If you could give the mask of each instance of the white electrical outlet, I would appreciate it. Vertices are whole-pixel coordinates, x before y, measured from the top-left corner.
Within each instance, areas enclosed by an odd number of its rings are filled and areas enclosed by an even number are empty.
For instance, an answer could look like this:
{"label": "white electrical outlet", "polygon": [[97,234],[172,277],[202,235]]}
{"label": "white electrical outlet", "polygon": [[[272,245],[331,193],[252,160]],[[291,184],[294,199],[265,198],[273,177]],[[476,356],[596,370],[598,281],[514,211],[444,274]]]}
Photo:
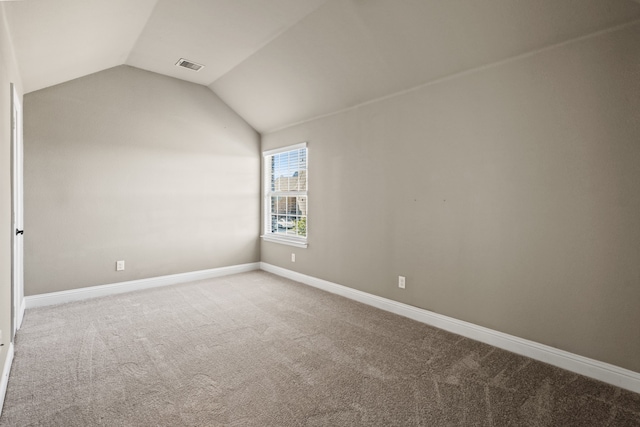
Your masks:
{"label": "white electrical outlet", "polygon": [[116,262],[116,271],[121,271],[125,270],[125,261],[123,260],[121,260]]}
{"label": "white electrical outlet", "polygon": [[294,262],[294,264],[296,260],[295,253],[292,253],[291,256],[291,262]]}
{"label": "white electrical outlet", "polygon": [[404,276],[399,276],[398,279],[398,287],[402,289],[405,289],[405,280],[406,280]]}

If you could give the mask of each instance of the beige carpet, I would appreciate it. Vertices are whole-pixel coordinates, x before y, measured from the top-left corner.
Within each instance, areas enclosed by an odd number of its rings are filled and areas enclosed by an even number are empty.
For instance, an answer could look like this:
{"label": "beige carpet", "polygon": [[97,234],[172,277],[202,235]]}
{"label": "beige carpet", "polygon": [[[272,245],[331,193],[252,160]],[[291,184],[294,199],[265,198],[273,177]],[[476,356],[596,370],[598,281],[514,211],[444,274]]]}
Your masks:
{"label": "beige carpet", "polygon": [[0,425],[11,426],[437,426],[451,425],[476,426],[640,426],[640,395],[616,388],[513,354],[263,272],[251,273],[37,309],[28,310],[17,340],[16,353]]}

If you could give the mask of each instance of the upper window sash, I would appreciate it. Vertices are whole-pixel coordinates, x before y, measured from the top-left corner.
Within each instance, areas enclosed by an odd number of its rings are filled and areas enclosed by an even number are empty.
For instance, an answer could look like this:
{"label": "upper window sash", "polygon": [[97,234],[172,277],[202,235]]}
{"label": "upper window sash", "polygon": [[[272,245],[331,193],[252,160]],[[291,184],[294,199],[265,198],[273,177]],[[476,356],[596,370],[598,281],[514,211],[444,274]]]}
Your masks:
{"label": "upper window sash", "polygon": [[265,151],[261,154],[265,157],[284,152],[297,150],[298,149],[304,148],[308,147],[306,142],[301,142],[303,143],[300,143],[288,146]]}

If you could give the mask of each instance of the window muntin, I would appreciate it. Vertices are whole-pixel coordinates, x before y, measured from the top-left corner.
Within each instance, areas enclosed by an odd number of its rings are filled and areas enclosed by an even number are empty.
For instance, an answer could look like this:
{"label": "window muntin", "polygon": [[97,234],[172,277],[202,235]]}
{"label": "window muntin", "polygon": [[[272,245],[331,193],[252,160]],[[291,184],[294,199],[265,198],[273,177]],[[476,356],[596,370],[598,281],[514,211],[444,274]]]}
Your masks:
{"label": "window muntin", "polygon": [[307,151],[306,142],[263,153],[265,174],[264,178],[265,186],[264,215],[265,219],[264,230],[264,237],[269,240],[306,244],[307,234],[307,210],[308,206],[307,185]]}

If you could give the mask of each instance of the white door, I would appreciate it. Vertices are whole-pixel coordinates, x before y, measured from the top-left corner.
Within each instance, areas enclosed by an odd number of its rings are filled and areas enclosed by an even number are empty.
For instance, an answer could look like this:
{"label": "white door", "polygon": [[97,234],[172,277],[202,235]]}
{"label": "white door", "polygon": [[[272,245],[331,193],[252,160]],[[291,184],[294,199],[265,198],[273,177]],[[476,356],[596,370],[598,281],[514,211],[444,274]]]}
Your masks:
{"label": "white door", "polygon": [[12,253],[12,342],[16,332],[20,327],[22,319],[23,309],[22,304],[24,299],[23,280],[23,158],[22,123],[22,110],[19,98],[14,85],[12,83],[11,88],[12,100],[11,104],[12,112],[12,228],[13,232]]}

